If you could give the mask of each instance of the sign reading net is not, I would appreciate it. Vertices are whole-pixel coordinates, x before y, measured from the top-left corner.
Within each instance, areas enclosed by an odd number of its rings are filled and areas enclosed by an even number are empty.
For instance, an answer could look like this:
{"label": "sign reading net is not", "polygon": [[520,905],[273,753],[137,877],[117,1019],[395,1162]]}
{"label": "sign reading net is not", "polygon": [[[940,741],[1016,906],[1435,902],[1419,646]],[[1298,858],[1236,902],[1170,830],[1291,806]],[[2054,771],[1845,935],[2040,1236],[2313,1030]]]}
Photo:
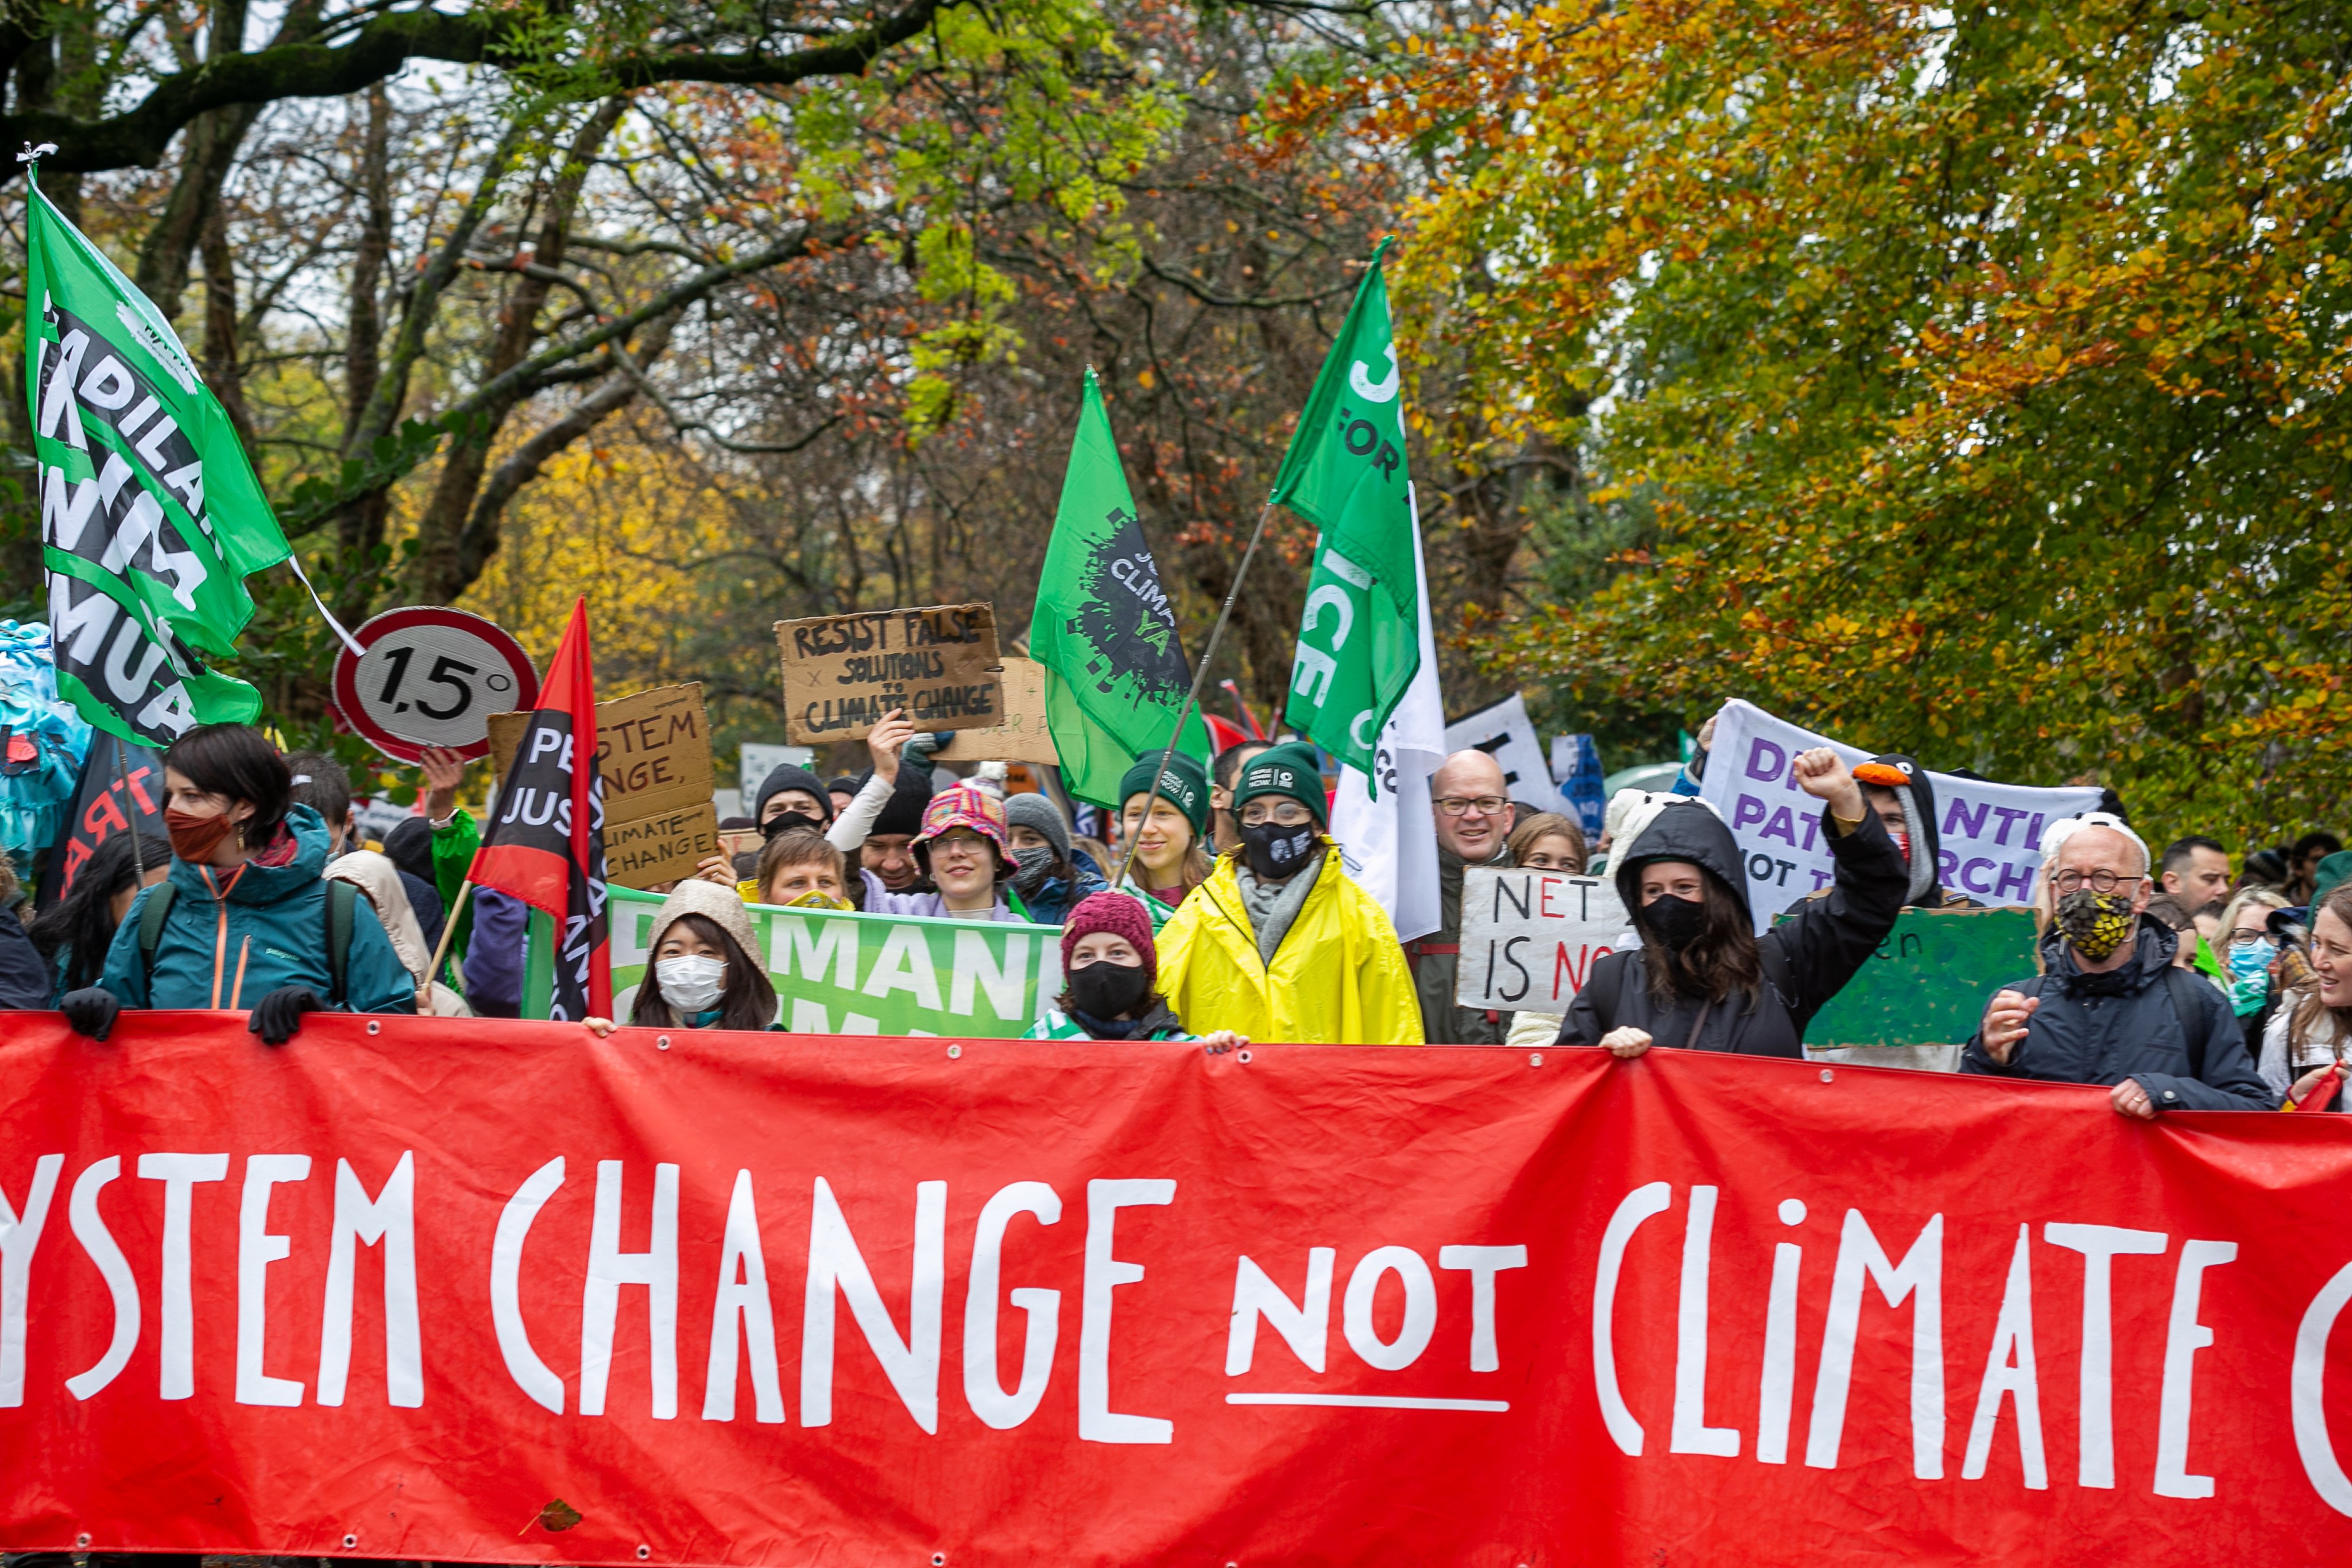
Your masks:
{"label": "sign reading net is not", "polygon": [[[604,790],[607,876],[620,886],[643,886],[691,875],[701,857],[717,852],[717,816],[711,801],[713,777],[709,726],[698,683],[655,688],[598,704],[599,769]],[[490,716],[488,741],[499,779],[506,778],[529,715],[515,713]]]}
{"label": "sign reading net is not", "polygon": [[893,709],[902,709],[918,731],[985,729],[1003,722],[1003,671],[992,604],[975,603],[958,606],[908,608],[776,622],[789,739],[803,745],[862,738]]}
{"label": "sign reading net is not", "polygon": [[1465,1008],[1562,1012],[1589,978],[1596,959],[1616,949],[1630,923],[1612,881],[1538,870],[1474,867],[1465,870],[1456,1001]]}

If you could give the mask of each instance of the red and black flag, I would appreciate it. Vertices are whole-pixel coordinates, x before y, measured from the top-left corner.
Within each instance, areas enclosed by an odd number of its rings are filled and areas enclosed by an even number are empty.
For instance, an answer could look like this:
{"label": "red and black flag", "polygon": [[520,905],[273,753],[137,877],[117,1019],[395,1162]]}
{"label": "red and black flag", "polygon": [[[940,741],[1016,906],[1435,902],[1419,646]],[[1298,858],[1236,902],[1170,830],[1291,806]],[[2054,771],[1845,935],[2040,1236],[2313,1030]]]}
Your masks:
{"label": "red and black flag", "polygon": [[46,873],[41,876],[37,906],[43,913],[59,902],[100,846],[111,838],[133,828],[159,839],[165,835],[162,817],[163,792],[161,754],[146,747],[129,744],[104,731],[93,731],[77,789]]}
{"label": "red and black flag", "polygon": [[509,894],[549,915],[559,925],[550,1017],[562,1020],[611,1016],[612,998],[602,781],[595,761],[599,745],[585,600],[579,600],[499,791],[496,810],[467,874],[468,882]]}

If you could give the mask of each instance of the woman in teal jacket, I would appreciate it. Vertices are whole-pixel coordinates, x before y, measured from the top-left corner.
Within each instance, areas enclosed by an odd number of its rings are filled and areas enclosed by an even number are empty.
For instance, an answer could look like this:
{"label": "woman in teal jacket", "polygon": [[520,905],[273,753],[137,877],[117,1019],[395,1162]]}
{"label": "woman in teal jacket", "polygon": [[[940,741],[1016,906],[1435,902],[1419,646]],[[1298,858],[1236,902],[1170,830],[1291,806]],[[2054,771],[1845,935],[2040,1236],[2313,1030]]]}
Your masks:
{"label": "woman in teal jacket", "polygon": [[[99,985],[66,995],[59,1006],[76,1030],[103,1040],[121,1008],[250,1009],[249,1030],[270,1044],[281,1044],[299,1030],[301,1014],[319,1009],[382,1013],[413,1013],[415,986],[368,904],[346,885],[323,881],[330,842],[323,820],[310,807],[289,805],[290,774],[276,749],[248,726],[223,724],[193,728],[165,753],[166,824],[174,854],[167,881],[141,894],[116,931]],[[166,900],[160,916],[150,913],[157,899]]]}

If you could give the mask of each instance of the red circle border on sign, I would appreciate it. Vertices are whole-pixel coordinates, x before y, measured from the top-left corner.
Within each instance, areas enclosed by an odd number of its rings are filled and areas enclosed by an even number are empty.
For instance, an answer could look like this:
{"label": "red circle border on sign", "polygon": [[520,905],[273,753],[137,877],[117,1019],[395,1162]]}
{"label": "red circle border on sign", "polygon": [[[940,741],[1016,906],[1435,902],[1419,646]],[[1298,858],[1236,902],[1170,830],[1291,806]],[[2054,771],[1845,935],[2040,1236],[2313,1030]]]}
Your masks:
{"label": "red circle border on sign", "polygon": [[[480,638],[507,658],[509,669],[520,673],[514,711],[529,709],[537,705],[541,674],[517,640],[495,623],[471,612],[443,606],[412,606],[387,611],[370,619],[352,634],[363,652],[386,633],[419,624],[451,625]],[[360,658],[346,645],[339,653],[332,678],[333,701],[350,727],[390,758],[413,762],[421,760],[423,746],[391,734],[368,715],[359,701],[356,681]],[[453,749],[468,761],[488,755],[488,736],[482,741]]]}

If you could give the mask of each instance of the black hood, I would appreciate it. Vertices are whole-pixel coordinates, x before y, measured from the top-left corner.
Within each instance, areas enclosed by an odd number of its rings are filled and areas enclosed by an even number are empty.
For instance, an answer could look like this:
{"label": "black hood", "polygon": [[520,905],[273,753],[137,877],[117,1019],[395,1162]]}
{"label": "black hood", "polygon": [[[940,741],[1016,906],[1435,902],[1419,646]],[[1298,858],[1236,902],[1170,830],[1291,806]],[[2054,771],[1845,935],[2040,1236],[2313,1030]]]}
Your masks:
{"label": "black hood", "polygon": [[[1927,770],[1911,757],[1890,753],[1873,758],[1853,771],[1858,781],[1867,786],[1897,789],[1903,805],[1911,852],[1912,875],[1906,903],[1916,905],[1939,906],[1940,840],[1937,823],[1937,800]],[[1897,786],[1885,771],[1902,774],[1904,782]]]}
{"label": "black hood", "polygon": [[1612,869],[1620,897],[1629,913],[1639,909],[1639,868],[1645,862],[1664,860],[1694,862],[1722,884],[1738,904],[1744,918],[1752,919],[1743,861],[1729,826],[1711,809],[1692,797],[1665,804],[1617,858]]}

